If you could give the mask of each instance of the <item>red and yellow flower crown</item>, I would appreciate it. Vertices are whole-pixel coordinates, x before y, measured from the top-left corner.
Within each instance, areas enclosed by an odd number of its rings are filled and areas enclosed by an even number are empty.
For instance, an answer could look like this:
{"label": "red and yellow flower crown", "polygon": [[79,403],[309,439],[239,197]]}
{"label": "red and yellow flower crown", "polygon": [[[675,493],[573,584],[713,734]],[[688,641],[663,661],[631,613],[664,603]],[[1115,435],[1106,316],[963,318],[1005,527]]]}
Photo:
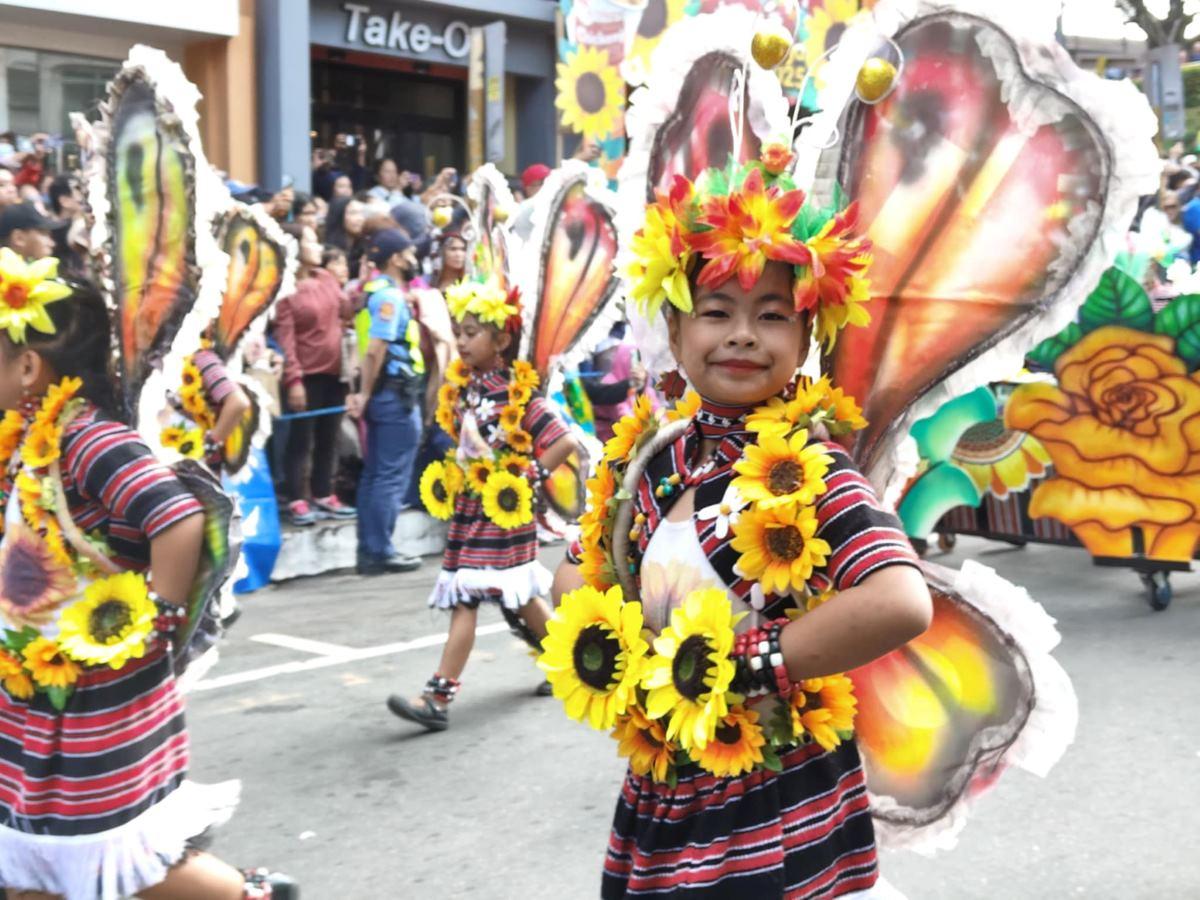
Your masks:
{"label": "red and yellow flower crown", "polygon": [[17,345],[26,341],[26,328],[30,327],[44,334],[54,334],[56,329],[45,308],[46,304],[69,297],[73,291],[68,285],[57,279],[58,259],[47,257],[28,264],[9,248],[0,248],[0,329],[6,330],[10,339]]}
{"label": "red and yellow flower crown", "polygon": [[697,286],[715,288],[735,276],[743,290],[751,290],[769,261],[787,262],[794,266],[793,297],[796,309],[812,313],[816,337],[828,350],[846,325],[865,325],[871,320],[864,306],[869,297],[870,241],[857,234],[857,205],[819,207],[810,202],[788,172],[793,156],[787,147],[779,143],[766,145],[760,159],[743,165],[705,171],[695,182],[676,174],[668,192],[656,191],[656,201],[647,206],[644,224],[633,236],[625,275],[629,284],[629,297],[642,308],[647,318],[653,318],[666,300],[684,313],[693,310],[689,274],[697,261],[704,261],[696,277]]}

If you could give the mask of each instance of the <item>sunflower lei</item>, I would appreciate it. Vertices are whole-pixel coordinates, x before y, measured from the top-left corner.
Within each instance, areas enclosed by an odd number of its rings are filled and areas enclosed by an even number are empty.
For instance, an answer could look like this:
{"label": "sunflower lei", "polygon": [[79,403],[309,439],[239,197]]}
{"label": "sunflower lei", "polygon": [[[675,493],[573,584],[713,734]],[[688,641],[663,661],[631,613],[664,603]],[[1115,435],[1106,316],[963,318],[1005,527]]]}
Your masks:
{"label": "sunflower lei", "polygon": [[[6,597],[0,590],[0,615],[18,628],[6,628],[0,638],[0,683],[15,699],[28,700],[38,693],[46,695],[55,709],[63,710],[84,667],[106,665],[117,670],[130,659],[143,656],[154,630],[157,611],[142,575],[128,572],[105,577],[88,559],[74,552],[58,521],[61,492],[52,467],[60,460],[63,431],[82,406],[80,378],[65,378],[50,388],[30,421],[17,411],[9,411],[0,422],[0,509],[6,509],[14,489],[22,521],[7,531],[0,554],[0,566],[16,565],[42,574],[39,596]],[[44,636],[38,628],[54,622],[57,611],[57,638]],[[91,534],[87,539],[105,553],[104,539]],[[91,580],[80,595],[79,578]],[[4,517],[0,514],[0,535],[4,530]]]}
{"label": "sunflower lei", "polygon": [[[856,701],[851,680],[842,674],[801,681],[774,705],[750,704],[733,688],[736,666],[731,656],[738,620],[724,588],[693,590],[671,614],[670,624],[656,638],[645,633],[640,602],[625,599],[616,584],[613,533],[619,503],[630,498],[618,489],[631,462],[666,420],[691,418],[701,404],[698,395],[690,391],[662,418],[646,403],[617,423],[594,476],[588,481],[589,503],[581,522],[581,572],[588,586],[567,595],[551,620],[540,663],[569,716],[611,733],[635,773],[673,784],[678,767],[692,762],[716,776],[734,776],[757,769],[780,770],[779,750],[811,741],[830,751],[852,735]],[[729,521],[740,574],[771,593],[796,595],[802,601],[793,618],[828,599],[828,594],[812,596],[807,583],[816,567],[823,565],[831,548],[816,536],[815,500],[823,493],[830,460],[817,444],[809,445],[807,430],[819,424],[836,436],[866,427],[858,405],[826,380],[799,379],[793,396],[771,399],[747,416],[748,429],[757,436],[734,465],[733,485],[742,507],[720,510]],[[681,487],[669,479],[655,488],[662,497]],[[646,521],[641,513],[634,519],[630,539],[635,539]]]}
{"label": "sunflower lei", "polygon": [[182,456],[194,459],[202,459],[205,454],[205,436],[216,425],[216,414],[209,404],[203,386],[201,374],[192,355],[184,359],[180,390],[172,397],[172,407],[175,413],[170,423],[161,429],[159,439],[164,448],[176,450]]}
{"label": "sunflower lei", "polygon": [[829,206],[818,206],[797,187],[789,171],[794,156],[784,143],[767,143],[759,160],[704,172],[695,182],[677,174],[666,191],[656,191],[655,201],[647,206],[643,224],[630,241],[623,272],[631,299],[653,320],[665,301],[686,314],[694,308],[688,276],[696,262],[701,264],[695,277],[698,286],[714,288],[735,277],[743,290],[750,290],[771,260],[794,266],[793,299],[796,310],[812,314],[816,338],[829,350],[843,327],[868,324],[870,241],[858,233],[857,204],[844,207],[840,193]]}
{"label": "sunflower lei", "polygon": [[[527,475],[532,463],[533,437],[522,427],[528,403],[541,382],[536,371],[528,362],[518,360],[512,366],[508,389],[508,403],[501,408],[498,421],[505,438],[505,447],[486,457],[459,460],[456,446],[443,459],[430,463],[423,472],[419,484],[421,500],[433,516],[447,521],[452,515],[460,492],[480,498],[485,516],[501,529],[512,529],[526,525],[533,520],[533,493]],[[457,442],[460,437],[458,425],[468,411],[470,371],[461,360],[455,360],[448,369],[446,382],[439,390],[435,421]]]}

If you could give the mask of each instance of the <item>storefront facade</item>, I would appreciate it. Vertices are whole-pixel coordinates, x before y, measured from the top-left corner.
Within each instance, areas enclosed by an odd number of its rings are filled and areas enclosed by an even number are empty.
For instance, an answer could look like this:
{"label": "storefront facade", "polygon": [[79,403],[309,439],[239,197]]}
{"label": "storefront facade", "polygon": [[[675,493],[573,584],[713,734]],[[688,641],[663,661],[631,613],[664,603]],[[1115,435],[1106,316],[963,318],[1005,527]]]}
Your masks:
{"label": "storefront facade", "polygon": [[79,156],[69,122],[70,112],[81,112],[94,119],[107,85],[134,44],[143,43],[160,49],[182,66],[204,96],[201,107],[200,133],[210,162],[240,180],[254,181],[257,176],[256,118],[253,55],[253,0],[208,0],[203,4],[165,3],[158,0],[29,0],[0,4],[0,133],[4,150],[22,152],[32,135],[46,134],[55,153],[55,168],[72,168]]}
{"label": "storefront facade", "polygon": [[[513,174],[532,162],[552,162],[555,150],[554,77],[554,3],[549,0],[507,0],[503,5],[476,0],[401,3],[372,0],[310,0],[307,16],[298,15],[305,5],[287,0],[258,0],[261,182],[270,188],[289,178],[305,190],[309,185],[312,148],[330,147],[355,156],[361,141],[367,145],[367,165],[381,157],[395,158],[400,168],[431,175],[447,165],[462,170],[468,165],[469,72],[472,30],[503,21],[501,100],[496,100],[499,138],[492,150],[501,169]],[[310,86],[303,97],[298,85]]]}

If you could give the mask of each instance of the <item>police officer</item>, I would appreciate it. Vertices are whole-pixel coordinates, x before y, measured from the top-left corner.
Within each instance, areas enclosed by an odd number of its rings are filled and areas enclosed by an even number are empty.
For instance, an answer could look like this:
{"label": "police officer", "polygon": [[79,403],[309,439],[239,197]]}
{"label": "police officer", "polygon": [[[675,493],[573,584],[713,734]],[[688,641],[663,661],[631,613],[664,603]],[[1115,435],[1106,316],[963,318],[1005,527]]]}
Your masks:
{"label": "police officer", "polygon": [[421,437],[421,400],[424,389],[425,364],[421,353],[419,327],[408,306],[408,283],[416,272],[417,260],[412,242],[398,229],[385,229],[374,234],[366,253],[381,274],[365,286],[370,317],[369,342],[362,373],[361,392],[347,397],[347,410],[352,417],[365,417],[367,435],[364,466],[358,490],[358,573],[365,575],[410,571],[420,566],[420,558],[396,552],[391,541],[402,499],[410,480]]}

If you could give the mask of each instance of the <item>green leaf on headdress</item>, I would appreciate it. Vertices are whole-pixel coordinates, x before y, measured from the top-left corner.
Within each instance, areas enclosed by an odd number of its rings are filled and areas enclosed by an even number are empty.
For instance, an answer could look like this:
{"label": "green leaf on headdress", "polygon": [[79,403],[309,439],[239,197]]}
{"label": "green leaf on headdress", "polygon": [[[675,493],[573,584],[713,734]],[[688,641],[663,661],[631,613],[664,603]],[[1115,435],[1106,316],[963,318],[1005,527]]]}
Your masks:
{"label": "green leaf on headdress", "polygon": [[1078,320],[1085,334],[1105,325],[1117,325],[1148,332],[1154,327],[1154,314],[1148,297],[1141,285],[1124,272],[1115,268],[1109,268],[1102,275],[1099,283],[1080,309]]}
{"label": "green leaf on headdress", "polygon": [[849,198],[839,182],[835,181],[830,206],[834,215],[844,210],[849,204]]}
{"label": "green leaf on headdress", "polygon": [[1026,361],[1030,368],[1053,372],[1055,363],[1059,356],[1073,346],[1082,338],[1084,333],[1079,324],[1072,322],[1063,330],[1038,344],[1027,354]]}
{"label": "green leaf on headdress", "polygon": [[1200,295],[1189,294],[1176,297],[1155,316],[1154,329],[1156,333],[1172,337],[1176,340],[1176,354],[1188,363],[1190,369],[1200,368]]}
{"label": "green leaf on headdress", "polygon": [[833,212],[826,208],[818,207],[809,200],[803,206],[793,223],[791,230],[792,234],[801,241],[805,241],[816,235],[830,220],[833,216]]}

